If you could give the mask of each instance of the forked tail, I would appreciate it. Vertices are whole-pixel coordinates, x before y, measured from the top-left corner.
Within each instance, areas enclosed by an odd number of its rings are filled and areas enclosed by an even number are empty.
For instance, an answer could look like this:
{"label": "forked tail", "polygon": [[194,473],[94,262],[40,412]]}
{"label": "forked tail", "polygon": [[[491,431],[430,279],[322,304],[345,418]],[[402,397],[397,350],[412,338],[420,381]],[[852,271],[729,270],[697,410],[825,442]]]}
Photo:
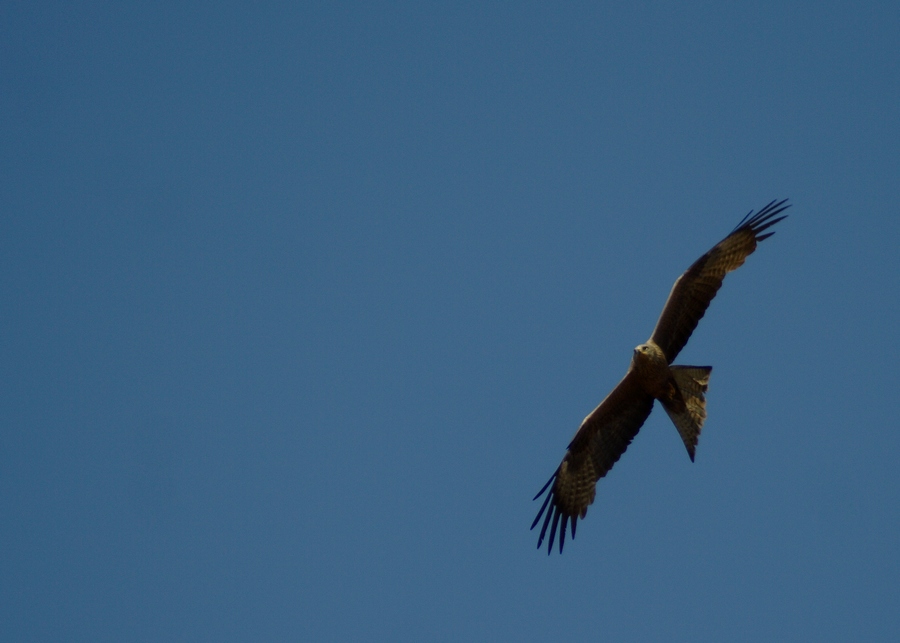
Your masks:
{"label": "forked tail", "polygon": [[671,366],[670,369],[681,398],[670,401],[661,400],[663,406],[675,425],[687,449],[690,459],[694,461],[696,447],[702,427],[707,415],[705,395],[707,388],[712,367],[684,366]]}

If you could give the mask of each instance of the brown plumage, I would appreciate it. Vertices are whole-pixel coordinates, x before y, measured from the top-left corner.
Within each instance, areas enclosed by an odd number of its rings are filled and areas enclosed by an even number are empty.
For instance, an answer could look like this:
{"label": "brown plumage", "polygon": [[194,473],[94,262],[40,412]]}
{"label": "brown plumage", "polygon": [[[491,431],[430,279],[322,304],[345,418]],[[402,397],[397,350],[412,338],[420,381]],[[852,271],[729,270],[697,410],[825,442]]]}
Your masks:
{"label": "brown plumage", "polygon": [[706,416],[705,398],[711,367],[671,366],[672,362],[685,345],[720,287],[726,274],[740,267],[760,242],[773,234],[763,232],[787,216],[776,216],[789,207],[785,200],[771,202],[755,215],[751,211],[730,234],[695,262],[675,283],[650,339],[635,349],[631,365],[624,378],[584,420],[572,440],[560,465],[535,498],[550,489],[532,525],[533,530],[544,516],[537,547],[541,547],[549,527],[548,555],[552,550],[555,538],[559,533],[559,552],[563,550],[567,524],[574,539],[577,520],[585,517],[588,507],[594,500],[597,481],[605,475],[625,451],[651,412],[655,400],[659,400],[677,428],[693,462],[695,449]]}

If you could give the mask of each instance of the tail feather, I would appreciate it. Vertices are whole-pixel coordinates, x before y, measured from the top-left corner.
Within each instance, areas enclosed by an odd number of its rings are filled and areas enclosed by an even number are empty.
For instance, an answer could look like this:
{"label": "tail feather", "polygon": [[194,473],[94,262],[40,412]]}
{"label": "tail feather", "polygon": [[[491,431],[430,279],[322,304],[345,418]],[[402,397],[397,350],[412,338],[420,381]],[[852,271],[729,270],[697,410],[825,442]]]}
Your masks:
{"label": "tail feather", "polygon": [[663,406],[675,425],[684,443],[692,463],[694,460],[696,447],[703,424],[707,416],[705,394],[707,390],[712,367],[684,366],[670,366],[671,372],[684,403],[675,405],[662,400]]}

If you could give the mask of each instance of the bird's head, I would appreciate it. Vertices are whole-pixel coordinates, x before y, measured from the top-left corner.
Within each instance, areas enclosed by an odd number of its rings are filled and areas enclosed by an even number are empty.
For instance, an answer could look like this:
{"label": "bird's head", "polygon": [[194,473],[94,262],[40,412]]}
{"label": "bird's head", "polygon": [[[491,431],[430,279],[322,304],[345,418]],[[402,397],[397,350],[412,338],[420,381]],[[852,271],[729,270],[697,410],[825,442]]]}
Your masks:
{"label": "bird's head", "polygon": [[654,344],[649,342],[635,347],[633,358],[634,362],[638,365],[667,365],[667,361],[664,354],[660,348]]}

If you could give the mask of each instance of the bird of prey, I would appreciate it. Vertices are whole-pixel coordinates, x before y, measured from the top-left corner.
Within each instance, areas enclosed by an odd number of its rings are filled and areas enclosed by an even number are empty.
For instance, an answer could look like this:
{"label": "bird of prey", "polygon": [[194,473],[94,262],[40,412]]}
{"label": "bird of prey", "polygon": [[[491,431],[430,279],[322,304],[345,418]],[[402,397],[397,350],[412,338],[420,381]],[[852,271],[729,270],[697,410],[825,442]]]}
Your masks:
{"label": "bird of prey", "polygon": [[705,399],[711,366],[679,366],[671,364],[685,345],[720,287],[726,274],[740,267],[761,241],[775,233],[765,231],[787,216],[777,216],[789,207],[785,200],[771,202],[754,215],[752,210],[731,233],[695,262],[676,281],[649,340],[635,348],[629,369],[623,379],[582,422],[557,469],[534,499],[549,491],[531,527],[535,527],[546,512],[537,545],[539,550],[549,529],[548,554],[552,551],[555,537],[559,532],[559,550],[562,554],[568,522],[574,540],[577,519],[586,517],[587,508],[594,500],[597,481],[605,475],[625,451],[649,415],[655,400],[659,400],[676,427],[693,462],[700,432],[706,416]]}

